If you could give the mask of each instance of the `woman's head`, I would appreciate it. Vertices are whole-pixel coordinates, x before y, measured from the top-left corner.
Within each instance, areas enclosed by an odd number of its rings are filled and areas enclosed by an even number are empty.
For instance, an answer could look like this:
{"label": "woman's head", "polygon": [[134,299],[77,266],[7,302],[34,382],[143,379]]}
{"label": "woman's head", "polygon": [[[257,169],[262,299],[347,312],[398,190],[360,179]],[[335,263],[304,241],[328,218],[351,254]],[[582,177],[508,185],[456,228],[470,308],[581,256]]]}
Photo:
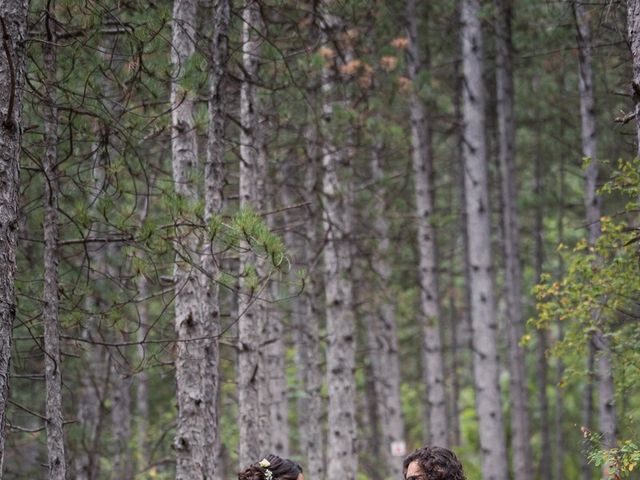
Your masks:
{"label": "woman's head", "polygon": [[465,476],[462,465],[456,456],[452,451],[445,448],[434,446],[427,446],[415,451],[404,459],[403,464],[404,478],[407,480],[465,480]]}
{"label": "woman's head", "polygon": [[259,462],[250,466],[238,474],[238,480],[304,480],[302,467],[298,464],[288,459],[284,459],[275,455],[270,454]]}

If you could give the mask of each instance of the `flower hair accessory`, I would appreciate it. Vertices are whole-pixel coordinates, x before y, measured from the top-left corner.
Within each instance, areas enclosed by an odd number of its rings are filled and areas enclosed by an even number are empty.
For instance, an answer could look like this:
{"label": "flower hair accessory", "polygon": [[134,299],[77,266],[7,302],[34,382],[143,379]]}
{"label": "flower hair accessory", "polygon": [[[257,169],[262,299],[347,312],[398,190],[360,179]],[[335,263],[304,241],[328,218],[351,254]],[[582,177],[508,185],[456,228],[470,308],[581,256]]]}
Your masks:
{"label": "flower hair accessory", "polygon": [[266,480],[272,480],[273,476],[273,475],[272,471],[267,467],[271,467],[271,463],[265,458],[258,463],[258,465],[264,469],[265,469],[265,476]]}

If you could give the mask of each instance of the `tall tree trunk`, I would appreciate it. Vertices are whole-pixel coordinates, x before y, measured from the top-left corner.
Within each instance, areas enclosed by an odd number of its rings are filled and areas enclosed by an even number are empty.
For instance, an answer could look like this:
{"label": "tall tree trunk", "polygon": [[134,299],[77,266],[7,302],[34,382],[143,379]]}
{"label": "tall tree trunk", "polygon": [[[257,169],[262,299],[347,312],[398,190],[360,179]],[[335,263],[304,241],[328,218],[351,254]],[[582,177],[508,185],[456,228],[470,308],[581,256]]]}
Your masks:
{"label": "tall tree trunk", "polygon": [[138,289],[141,301],[138,306],[139,324],[136,334],[136,339],[138,343],[138,363],[140,371],[136,376],[136,395],[135,399],[136,423],[136,439],[138,458],[136,466],[136,470],[143,470],[150,462],[151,458],[151,454],[148,436],[149,434],[149,375],[147,367],[147,356],[145,343],[148,333],[150,325],[149,308],[148,300],[149,294],[149,288],[148,281],[142,274],[138,279]]}
{"label": "tall tree trunk", "polygon": [[[323,451],[322,412],[322,378],[320,340],[320,320],[322,315],[319,307],[321,303],[319,274],[315,253],[318,249],[318,236],[319,216],[316,187],[318,172],[319,153],[317,133],[315,129],[310,128],[306,130],[305,140],[308,162],[304,177],[301,181],[303,188],[302,199],[309,204],[301,214],[304,218],[303,225],[295,237],[292,233],[287,244],[296,245],[293,250],[306,272],[303,292],[294,299],[292,320],[295,327],[297,376],[300,388],[305,393],[298,398],[297,406],[299,441],[306,462],[308,477],[323,480],[325,473],[325,464]],[[295,220],[291,210],[286,210],[286,225],[292,225]],[[295,203],[289,189],[285,189],[288,200],[284,201],[287,205]],[[295,178],[292,171],[286,178]]]}
{"label": "tall tree trunk", "polygon": [[[360,464],[369,480],[382,480],[393,477],[389,475],[387,465],[379,460],[390,456],[382,444],[380,405],[385,400],[379,398],[376,389],[376,384],[380,379],[376,378],[373,365],[376,347],[371,344],[376,341],[376,335],[371,333],[376,323],[373,315],[368,311],[357,315],[358,330],[365,328],[369,353],[369,361],[357,359],[357,363],[363,363],[363,372],[365,377],[363,389],[357,397],[357,411],[359,419],[359,431],[366,440],[366,444],[361,446],[361,450],[366,451],[365,461]],[[363,292],[362,298],[359,297],[361,288],[354,284],[356,303],[365,299],[367,294]]]}
{"label": "tall tree trunk", "polygon": [[[355,321],[353,309],[352,260],[351,234],[352,218],[350,199],[352,184],[347,178],[351,176],[351,160],[344,146],[337,145],[335,138],[337,133],[333,115],[337,96],[335,89],[335,66],[332,59],[328,59],[323,72],[322,85],[323,100],[322,157],[323,228],[325,237],[325,244],[323,252],[328,346],[327,347],[328,421],[327,479],[355,480],[357,469],[355,394]],[[328,45],[330,33],[336,33],[338,20],[324,12],[323,19],[322,45]]]}
{"label": "tall tree trunk", "polygon": [[[90,285],[95,293],[86,297],[85,307],[89,314],[81,334],[82,338],[87,344],[83,367],[81,371],[80,389],[77,402],[78,406],[77,420],[81,430],[79,441],[81,449],[76,455],[74,463],[75,477],[79,480],[91,480],[98,479],[100,474],[100,460],[102,449],[102,434],[104,422],[104,412],[103,405],[106,398],[110,374],[108,370],[106,349],[91,343],[98,335],[100,324],[100,312],[105,303],[101,293],[107,289],[99,281],[98,270],[106,265],[106,247],[102,245],[97,248],[90,249],[88,253],[92,265],[88,273]],[[89,202],[91,216],[97,215],[95,206],[106,187],[105,171],[107,148],[94,141],[92,145],[92,184]],[[105,137],[104,126],[98,123],[94,129],[94,138]],[[97,222],[93,222],[88,231],[103,233],[103,227]]]}
{"label": "tall tree trunk", "polygon": [[215,217],[221,213],[224,205],[223,189],[225,181],[224,163],[226,114],[224,92],[229,54],[230,0],[218,0],[212,8],[213,30],[210,57],[208,112],[209,118],[206,161],[204,167],[204,202],[205,240],[202,246],[200,257],[202,268],[200,275],[200,303],[202,307],[203,325],[202,333],[206,338],[204,348],[202,388],[206,390],[204,406],[205,412],[201,426],[206,436],[206,447],[205,454],[210,458],[209,469],[203,477],[213,480],[222,476],[217,454],[220,448],[219,415],[220,382],[219,361],[220,354],[219,337],[221,331],[219,286],[217,282],[219,273],[215,255],[213,232],[209,231]]}
{"label": "tall tree trunk", "polygon": [[[462,305],[456,325],[456,337],[454,358],[456,365],[469,366],[462,371],[471,371],[471,359],[463,352],[472,352],[471,301],[470,285],[471,281],[469,254],[469,237],[467,229],[467,218],[465,184],[465,171],[463,155],[463,148],[464,142],[462,102],[464,87],[464,80],[462,70],[462,63],[460,59],[455,65],[456,76],[455,80],[456,90],[455,106],[456,130],[456,165],[458,169],[455,181],[459,190],[459,200],[462,211],[458,219],[458,228],[462,233],[460,237],[462,254],[463,280],[463,289]],[[466,383],[470,385],[473,381],[469,372],[463,376],[458,372],[457,381],[457,389],[459,393]],[[455,396],[459,408],[460,396],[458,392]],[[460,427],[458,417],[458,435]]]}
{"label": "tall tree trunk", "polygon": [[469,261],[470,265],[471,315],[473,335],[474,367],[474,376],[476,387],[476,401],[479,426],[483,479],[488,480],[504,480],[508,478],[507,456],[499,384],[499,367],[496,342],[497,324],[495,310],[492,272],[490,227],[487,172],[488,168],[485,133],[485,86],[483,77],[484,63],[480,17],[480,2],[476,0],[463,0],[461,10],[464,84],[463,101],[463,155],[464,159]]}
{"label": "tall tree trunk", "polygon": [[[111,393],[111,415],[113,443],[115,447],[113,454],[113,473],[116,478],[124,480],[133,480],[133,459],[129,445],[132,436],[131,419],[131,379],[126,369],[126,362],[121,365],[117,360],[117,355],[123,356],[123,362],[127,359],[126,349],[112,349],[112,365],[113,369],[112,376],[113,383]],[[121,336],[122,341],[127,342],[130,338],[126,334]]]}
{"label": "tall tree trunk", "polygon": [[[596,122],[594,78],[592,66],[592,41],[586,13],[584,7],[580,1],[574,1],[572,5],[577,27],[579,54],[579,79],[582,146],[583,157],[588,158],[588,164],[585,176],[585,205],[589,244],[593,246],[600,234],[600,200],[597,194],[597,180],[598,172]],[[603,447],[612,449],[616,443],[616,419],[613,374],[610,348],[607,339],[599,328],[592,336],[590,348],[594,350],[594,362],[597,369],[597,379],[600,431],[603,436]],[[594,319],[598,312],[593,312]]]}
{"label": "tall tree trunk", "polygon": [[[246,241],[240,261],[240,296],[238,300],[239,331],[238,364],[238,392],[240,437],[239,452],[239,460],[241,468],[257,461],[263,447],[262,441],[268,430],[266,423],[269,410],[265,406],[264,390],[265,382],[265,374],[260,345],[260,338],[266,315],[266,305],[259,298],[260,291],[251,283],[250,272],[254,271],[259,277],[261,270],[258,256],[251,250],[251,246]],[[259,3],[255,0],[247,0],[242,14],[243,24],[242,53],[244,78],[241,86],[240,113],[241,132],[240,139],[240,183],[239,192],[241,208],[251,208],[258,212],[263,210],[265,169],[263,165],[264,155],[261,135],[258,99],[255,83],[257,78],[262,40],[259,33],[263,30]]]}
{"label": "tall tree trunk", "polygon": [[[177,429],[174,444],[177,460],[176,479],[212,478],[215,470],[214,448],[215,444],[216,416],[217,341],[213,336],[214,327],[210,317],[205,317],[206,309],[218,307],[215,298],[203,309],[203,293],[199,282],[200,273],[193,265],[201,260],[193,256],[200,251],[200,243],[196,234],[192,230],[178,231],[176,245],[177,256],[174,271],[175,305],[175,328],[177,336],[175,368],[176,373],[178,410]],[[198,157],[196,131],[194,121],[195,93],[180,86],[190,59],[195,52],[194,38],[198,3],[194,0],[175,0],[173,7],[172,43],[171,58],[174,71],[171,92],[172,114],[172,155],[174,188],[176,195],[184,201],[188,209],[197,202],[198,190],[195,184]]]}
{"label": "tall tree trunk", "polygon": [[522,275],[521,271],[517,209],[517,200],[518,196],[515,157],[515,125],[511,27],[512,19],[512,7],[511,0],[495,0],[496,8],[496,45],[497,49],[496,70],[496,88],[499,146],[502,192],[505,270],[505,294],[507,306],[507,336],[510,378],[511,419],[513,462],[513,475],[520,480],[530,480],[533,474],[530,441],[530,422],[529,420],[525,352],[519,341],[524,334],[524,324],[522,306]]}
{"label": "tall tree trunk", "polygon": [[[564,397],[561,384],[564,376],[564,365],[561,359],[558,357],[555,372],[554,433],[554,441],[553,443],[555,450],[554,478],[559,480],[565,477],[563,445],[565,441],[564,428]],[[558,176],[559,186],[558,190],[560,199],[565,199],[565,156],[561,155],[559,161],[559,167],[560,171]],[[564,243],[564,204],[561,200],[556,223],[558,235],[558,243]],[[558,275],[561,279],[564,275],[564,267],[562,254],[558,255],[559,262],[558,271]],[[563,337],[563,322],[558,319],[557,324],[558,328],[557,341],[562,341]],[[564,82],[564,75],[561,71],[560,83]],[[563,139],[564,132],[564,128],[560,135]]]}
{"label": "tall tree trunk", "polygon": [[[549,374],[547,354],[548,344],[548,329],[542,328],[537,331],[538,342],[536,347],[537,361],[538,395],[541,441],[541,454],[538,471],[539,477],[543,479],[553,479],[553,465],[551,427],[551,421],[549,413],[549,403],[547,395],[548,379]],[[541,130],[543,124],[540,119],[540,110],[536,109],[535,152],[534,194],[536,202],[534,225],[534,251],[535,283],[539,285],[543,273],[544,251],[544,224],[543,167],[543,148]],[[532,92],[537,95],[539,88],[538,77],[534,77]]]}
{"label": "tall tree trunk", "polygon": [[[289,457],[289,434],[286,368],[286,333],[286,329],[284,324],[283,311],[279,309],[279,304],[275,303],[269,310],[269,322],[264,339],[270,343],[264,348],[265,356],[264,366],[267,376],[266,381],[268,388],[269,396],[267,404],[269,408],[269,436],[267,444],[274,454],[284,457]],[[273,282],[272,293],[274,299],[281,298],[283,294],[277,287],[278,283]]]}
{"label": "tall tree trunk", "polygon": [[402,476],[402,461],[391,454],[392,444],[405,441],[400,386],[401,381],[395,310],[390,289],[392,268],[389,260],[393,255],[388,222],[385,216],[388,209],[383,183],[385,178],[381,162],[381,145],[374,145],[371,154],[370,169],[372,178],[377,184],[372,207],[374,213],[373,228],[377,242],[375,254],[376,277],[374,281],[379,284],[379,292],[383,292],[377,299],[369,298],[367,303],[374,306],[374,311],[368,316],[367,331],[375,393],[382,439],[382,454],[387,467],[382,469],[383,478]]}
{"label": "tall tree trunk", "polygon": [[627,13],[628,39],[631,51],[633,63],[632,96],[633,95],[637,142],[637,156],[640,157],[640,0],[627,0]]}
{"label": "tall tree trunk", "polygon": [[[269,419],[269,436],[265,444],[270,444],[270,449],[273,453],[282,457],[289,457],[289,433],[286,367],[286,342],[285,311],[282,303],[277,300],[289,295],[281,289],[281,283],[274,279],[270,286],[271,296],[274,302],[267,308],[268,324],[265,323],[263,333],[263,342],[268,343],[263,348],[264,353],[265,391],[268,395]],[[274,212],[277,208],[277,200],[281,200],[284,208],[288,207],[286,194],[278,195],[277,186],[272,183],[270,187],[271,209]],[[273,215],[270,215],[268,224],[271,231],[275,230],[278,226]],[[281,191],[284,191],[284,186],[280,185]],[[282,182],[282,175],[277,175]]]}
{"label": "tall tree trunk", "polygon": [[415,189],[416,215],[418,226],[418,238],[420,297],[424,343],[423,347],[425,380],[427,393],[425,417],[427,421],[427,443],[444,446],[448,444],[448,432],[444,378],[444,369],[440,323],[440,310],[437,277],[436,231],[432,223],[432,216],[434,209],[433,166],[431,146],[431,133],[427,111],[423,102],[417,94],[419,77],[423,67],[420,57],[416,4],[415,0],[407,0],[406,9],[409,37],[408,64],[409,77],[413,83],[410,106],[412,154]]}
{"label": "tall tree trunk", "polygon": [[19,201],[19,159],[22,128],[21,119],[22,94],[25,74],[25,43],[27,32],[27,16],[28,2],[24,0],[8,0],[0,3],[0,23],[3,47],[0,51],[0,85],[4,85],[0,92],[0,184],[2,188],[0,192],[0,477],[2,473],[5,448],[6,411],[9,394],[9,387],[11,348],[11,335],[16,313],[15,283]]}
{"label": "tall tree trunk", "polygon": [[45,127],[43,164],[45,177],[44,206],[44,267],[43,312],[46,392],[46,422],[49,480],[66,480],[66,464],[63,427],[61,367],[59,322],[58,251],[58,209],[59,176],[57,167],[58,119],[55,90],[56,86],[57,61],[55,47],[56,38],[55,34],[56,28],[51,10],[46,11],[46,20],[47,42],[43,43],[45,99],[44,111]]}

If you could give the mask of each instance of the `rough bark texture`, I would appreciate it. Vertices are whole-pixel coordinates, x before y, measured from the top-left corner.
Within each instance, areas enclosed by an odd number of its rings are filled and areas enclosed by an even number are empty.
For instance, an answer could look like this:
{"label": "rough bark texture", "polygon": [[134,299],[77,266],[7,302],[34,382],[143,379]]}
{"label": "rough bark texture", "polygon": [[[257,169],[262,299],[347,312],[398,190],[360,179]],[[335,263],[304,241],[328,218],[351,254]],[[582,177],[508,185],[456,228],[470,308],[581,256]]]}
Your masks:
{"label": "rough bark texture", "polygon": [[0,91],[0,170],[0,477],[4,458],[4,450],[7,403],[9,396],[9,374],[11,359],[11,332],[16,314],[15,283],[16,265],[16,248],[18,225],[20,166],[18,161],[20,153],[22,88],[25,71],[24,44],[27,33],[27,1],[14,0],[0,3],[0,14],[3,46],[0,50],[0,85],[4,86]]}
{"label": "rough bark texture", "polygon": [[474,371],[483,478],[487,480],[504,480],[508,478],[507,456],[499,384],[499,368],[496,344],[497,321],[495,313],[491,256],[491,242],[488,198],[487,163],[485,132],[485,86],[483,78],[484,64],[480,16],[480,2],[476,0],[463,0],[461,10],[464,84],[463,99],[463,132],[464,136],[463,153],[465,168],[465,183],[469,258],[470,266],[471,316],[473,333]]}
{"label": "rough bark texture", "polygon": [[[585,205],[589,244],[594,244],[600,234],[600,199],[597,194],[597,184],[598,170],[594,78],[592,66],[592,41],[586,12],[581,2],[575,0],[573,7],[577,28],[579,53],[579,79],[582,153],[588,164],[585,175]],[[594,361],[597,368],[597,379],[600,431],[603,436],[603,447],[612,448],[616,445],[616,418],[613,375],[610,350],[607,339],[599,329],[593,334],[592,341],[595,357]],[[599,314],[594,312],[594,318]]]}
{"label": "rough bark texture", "polygon": [[57,167],[58,117],[55,94],[57,65],[55,46],[55,25],[48,10],[46,17],[48,42],[43,43],[44,72],[46,76],[44,83],[45,87],[44,96],[46,100],[44,107],[45,132],[44,139],[45,148],[43,162],[45,191],[43,200],[44,216],[43,226],[44,236],[44,267],[43,312],[46,395],[46,424],[49,480],[66,480],[66,465],[63,426],[59,321],[58,314],[59,308],[58,267],[59,260],[58,251],[58,206],[59,180]]}
{"label": "rough bark texture", "polygon": [[[240,260],[240,295],[238,301],[239,328],[238,363],[238,383],[239,423],[240,433],[239,456],[240,469],[255,461],[262,451],[262,440],[268,429],[266,424],[269,410],[265,408],[264,387],[265,374],[262,363],[260,345],[260,333],[264,325],[266,306],[258,297],[260,293],[256,286],[252,285],[248,273],[253,270],[260,275],[259,259],[246,241]],[[244,78],[241,86],[240,113],[241,132],[240,139],[240,184],[239,191],[241,208],[251,208],[258,212],[263,209],[265,172],[262,163],[264,157],[260,134],[258,98],[255,85],[259,64],[259,58],[262,40],[259,34],[262,30],[262,21],[258,2],[254,0],[247,0],[242,14],[243,26],[242,53]]]}
{"label": "rough bark texture", "polygon": [[21,105],[25,71],[25,42],[27,26],[26,21],[28,2],[24,0],[14,0],[0,2],[0,17],[3,48],[0,49],[0,90],[0,477],[4,460],[6,413],[9,391],[10,362],[11,352],[11,334],[16,313],[15,284],[19,199],[19,161],[21,134]]}
{"label": "rough bark texture", "polygon": [[[269,436],[265,440],[265,445],[275,454],[285,458],[289,456],[288,394],[285,362],[286,358],[285,329],[283,313],[279,308],[279,304],[275,303],[269,310],[269,323],[263,339],[270,342],[264,349],[265,354],[264,365],[267,377],[265,390],[268,394],[267,406],[269,407]],[[273,299],[283,298],[283,294],[274,281],[272,291]]]}
{"label": "rough bark texture", "polygon": [[203,428],[207,436],[205,455],[211,458],[210,463],[214,468],[207,472],[207,480],[221,479],[221,473],[215,453],[219,451],[220,445],[218,419],[219,387],[220,383],[219,364],[220,306],[219,289],[217,281],[219,273],[215,253],[213,232],[208,230],[216,215],[220,214],[224,206],[223,189],[225,179],[224,175],[225,133],[226,117],[224,92],[229,51],[228,40],[230,17],[230,0],[218,0],[212,8],[213,31],[210,55],[211,61],[209,75],[210,87],[208,103],[209,123],[206,161],[204,167],[204,220],[207,228],[200,256],[200,263],[202,267],[200,274],[200,302],[202,310],[203,328],[205,347],[205,356],[203,364],[203,373],[206,377],[201,388],[206,388],[204,423]]}
{"label": "rough bark texture", "polygon": [[640,0],[627,0],[627,11],[628,39],[630,46],[633,62],[632,92],[634,104],[635,119],[637,136],[637,154],[640,158]]}
{"label": "rough bark texture", "polygon": [[[327,327],[327,343],[328,423],[327,479],[355,480],[357,471],[355,397],[355,323],[353,303],[351,233],[352,223],[349,193],[353,190],[349,180],[344,177],[352,175],[349,155],[344,148],[339,147],[335,141],[336,128],[333,124],[333,111],[336,98],[333,63],[329,58],[323,72],[322,87],[323,98],[322,159],[323,226],[325,238],[323,254]],[[321,44],[328,45],[329,31],[335,28],[338,20],[325,13],[323,17],[324,26]]]}
{"label": "rough bark texture", "polygon": [[[200,259],[192,257],[201,249],[195,232],[180,229],[177,233],[176,249],[177,253],[174,271],[175,299],[175,328],[177,336],[175,367],[176,371],[178,415],[174,446],[176,453],[176,479],[211,479],[215,470],[214,448],[215,444],[216,416],[215,403],[216,399],[217,351],[211,319],[205,317],[202,305],[202,293],[199,282],[199,271],[193,266]],[[171,55],[174,72],[171,91],[172,113],[172,154],[174,187],[176,195],[186,203],[188,212],[197,200],[197,187],[194,183],[198,155],[196,133],[194,125],[194,93],[180,86],[189,58],[196,52],[194,43],[197,7],[196,0],[175,0],[173,7],[172,44]]]}
{"label": "rough bark texture", "polygon": [[[268,396],[269,418],[269,436],[265,439],[271,452],[282,457],[289,457],[289,449],[288,394],[286,372],[286,361],[287,339],[285,323],[285,313],[283,304],[278,300],[289,297],[289,292],[284,291],[280,282],[275,279],[270,284],[272,302],[268,308],[268,324],[264,325],[263,337],[264,367],[266,377],[265,390]],[[287,195],[283,193],[279,195],[276,186],[272,182],[269,187],[270,191],[269,197],[272,201],[270,210],[275,211],[280,203],[286,208],[289,204]],[[267,218],[270,230],[282,229],[283,225],[277,225],[275,215],[271,215]],[[278,175],[280,185],[285,180]]]}
{"label": "rough bark texture", "polygon": [[[309,160],[302,183],[303,187],[303,199],[309,203],[308,207],[301,212],[304,227],[302,232],[289,236],[288,246],[295,245],[292,250],[295,259],[299,259],[300,267],[306,270],[302,295],[297,296],[293,304],[292,319],[295,330],[296,358],[298,383],[303,394],[299,396],[297,404],[299,443],[307,461],[305,470],[310,478],[324,479],[325,465],[323,452],[322,411],[322,398],[321,393],[323,377],[321,365],[322,359],[319,333],[322,314],[319,307],[322,303],[318,267],[315,253],[318,249],[318,235],[319,215],[315,190],[318,173],[319,153],[316,129],[308,129],[306,137],[307,156]],[[286,211],[286,223],[291,226],[295,220],[290,209]],[[293,197],[289,196],[286,205],[293,204]],[[293,178],[293,174],[286,177]],[[288,188],[286,192],[290,195]]]}
{"label": "rough bark texture", "polygon": [[515,146],[514,86],[513,79],[511,26],[512,8],[512,0],[495,0],[496,10],[496,94],[498,125],[499,157],[501,174],[505,272],[505,294],[507,306],[507,335],[510,381],[511,418],[513,465],[513,475],[520,480],[530,480],[533,474],[530,441],[530,422],[529,418],[525,353],[520,341],[524,334],[524,324],[522,302],[522,278],[520,256],[520,246],[517,211],[517,201],[518,197],[516,171]]}
{"label": "rough bark texture", "polygon": [[436,232],[431,220],[434,209],[433,173],[430,126],[426,107],[417,94],[417,83],[423,66],[421,62],[418,38],[418,18],[415,0],[408,0],[406,7],[409,39],[408,64],[409,77],[414,84],[412,91],[410,108],[412,155],[415,189],[416,215],[418,230],[420,301],[422,317],[424,344],[423,348],[426,394],[427,443],[444,446],[448,444],[448,431],[444,377],[444,367],[440,326],[440,311],[437,276]]}
{"label": "rough bark texture", "polygon": [[402,414],[400,383],[401,382],[395,310],[392,300],[392,293],[387,289],[391,282],[392,267],[389,260],[393,257],[393,249],[390,238],[389,225],[385,215],[388,209],[384,190],[382,186],[385,178],[381,163],[379,146],[374,146],[371,157],[370,168],[372,179],[377,182],[379,189],[374,194],[372,209],[376,214],[373,224],[373,230],[378,241],[373,264],[376,268],[378,286],[375,290],[379,300],[368,298],[368,303],[374,306],[374,311],[370,314],[367,330],[369,349],[380,428],[382,453],[386,463],[386,471],[380,466],[384,478],[400,478],[402,474],[402,460],[391,455],[391,445],[395,442],[404,441],[404,425]]}

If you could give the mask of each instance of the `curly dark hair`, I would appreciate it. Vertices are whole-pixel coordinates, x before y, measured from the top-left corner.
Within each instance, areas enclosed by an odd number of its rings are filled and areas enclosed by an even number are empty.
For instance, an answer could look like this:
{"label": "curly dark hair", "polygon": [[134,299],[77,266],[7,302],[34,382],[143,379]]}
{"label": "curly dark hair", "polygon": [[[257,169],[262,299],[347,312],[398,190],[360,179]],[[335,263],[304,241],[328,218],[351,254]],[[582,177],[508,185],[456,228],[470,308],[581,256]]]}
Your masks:
{"label": "curly dark hair", "polygon": [[466,480],[462,465],[454,453],[446,448],[434,446],[427,446],[415,451],[405,458],[403,462],[403,476],[406,480],[407,469],[412,462],[417,461],[424,476],[424,480]]}
{"label": "curly dark hair", "polygon": [[[273,454],[270,454],[264,457],[270,464],[268,468],[272,473],[272,480],[297,480],[299,475],[303,473],[303,469],[299,464],[288,459],[284,459]],[[266,468],[260,467],[259,462],[250,466],[244,470],[238,473],[238,480],[266,480]]]}

